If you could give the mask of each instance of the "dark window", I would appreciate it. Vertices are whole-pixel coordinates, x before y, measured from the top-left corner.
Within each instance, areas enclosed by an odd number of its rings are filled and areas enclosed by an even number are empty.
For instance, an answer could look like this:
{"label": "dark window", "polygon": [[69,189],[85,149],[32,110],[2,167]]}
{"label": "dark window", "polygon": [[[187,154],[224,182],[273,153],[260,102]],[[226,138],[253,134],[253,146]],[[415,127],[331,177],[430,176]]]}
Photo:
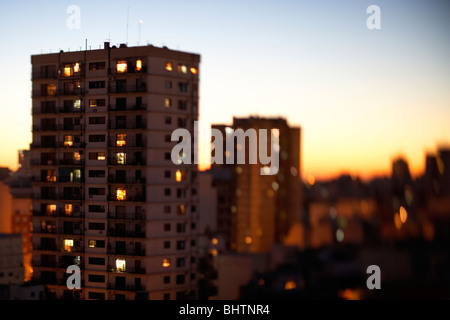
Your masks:
{"label": "dark window", "polygon": [[179,241],[177,241],[177,248],[178,250],[182,250],[185,249],[185,241],[181,240]]}
{"label": "dark window", "polygon": [[100,223],[90,222],[89,225],[89,229],[92,230],[105,230],[105,223]]}
{"label": "dark window", "polygon": [[185,258],[177,258],[176,262],[176,266],[179,267],[184,267],[185,265]]}
{"label": "dark window", "polygon": [[103,205],[89,205],[89,212],[105,212],[105,206]]}
{"label": "dark window", "polygon": [[105,258],[89,257],[89,264],[94,265],[105,265]]}
{"label": "dark window", "polygon": [[105,135],[89,135],[89,142],[105,142]]}
{"label": "dark window", "polygon": [[176,284],[184,284],[185,282],[185,276],[183,275],[177,275],[176,278]]}
{"label": "dark window", "polygon": [[164,170],[164,177],[166,178],[170,178],[171,176],[171,171],[170,170],[166,170],[165,172]]}
{"label": "dark window", "polygon": [[89,84],[89,89],[94,89],[105,88],[105,81],[90,81]]}
{"label": "dark window", "polygon": [[164,249],[169,249],[170,247],[170,241],[164,241]]}
{"label": "dark window", "polygon": [[105,195],[105,188],[89,188],[89,195]]}
{"label": "dark window", "polygon": [[[105,170],[89,170],[89,177],[94,178],[101,178],[105,177]],[[95,159],[97,158],[96,156]]]}
{"label": "dark window", "polygon": [[164,223],[164,231],[170,231],[171,229],[171,224],[170,223],[166,223],[165,225]]}
{"label": "dark window", "polygon": [[178,223],[177,226],[177,231],[178,233],[182,233],[186,231],[186,225],[183,223]]}
{"label": "dark window", "polygon": [[101,70],[105,69],[105,62],[92,62],[94,63],[89,63],[89,70],[95,71],[96,70]]}
{"label": "dark window", "polygon": [[171,194],[171,189],[169,188],[165,188],[164,191],[164,195],[166,196],[170,196]]}
{"label": "dark window", "polygon": [[89,124],[105,124],[105,117],[90,117],[89,120]]}
{"label": "dark window", "polygon": [[171,211],[171,206],[169,205],[165,205],[164,208],[164,213],[170,213]]}
{"label": "dark window", "polygon": [[170,276],[164,276],[164,284],[166,284],[170,283]]}
{"label": "dark window", "polygon": [[88,296],[90,300],[91,299],[100,300],[105,300],[105,294],[101,292],[89,292]]}

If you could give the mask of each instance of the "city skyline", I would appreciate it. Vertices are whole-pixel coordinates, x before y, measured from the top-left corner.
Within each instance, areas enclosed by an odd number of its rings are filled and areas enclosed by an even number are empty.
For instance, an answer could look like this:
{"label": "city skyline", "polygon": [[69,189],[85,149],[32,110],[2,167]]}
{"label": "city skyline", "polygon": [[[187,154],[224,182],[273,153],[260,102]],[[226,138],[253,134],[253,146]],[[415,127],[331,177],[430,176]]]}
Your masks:
{"label": "city skyline", "polygon": [[[199,2],[187,4],[176,2],[170,4],[135,2],[124,3],[112,2],[103,10],[104,4],[81,1],[75,3],[28,3],[20,8],[14,3],[3,3],[1,30],[11,30],[4,35],[4,46],[18,53],[11,57],[10,50],[1,52],[3,61],[8,61],[2,71],[9,76],[1,80],[5,105],[0,114],[0,131],[3,135],[1,165],[17,169],[17,150],[28,148],[31,142],[31,54],[84,50],[86,41],[88,49],[97,49],[107,38],[115,45],[128,41],[129,46],[152,44],[201,54],[204,60],[201,67],[200,136],[201,159],[208,161],[210,127],[211,123],[230,123],[234,116],[285,117],[291,125],[302,127],[302,179],[310,175],[320,178],[328,178],[346,172],[368,178],[375,174],[389,174],[392,160],[400,155],[407,159],[413,176],[421,175],[425,167],[425,154],[449,143],[450,129],[445,120],[450,118],[449,98],[450,68],[447,58],[450,54],[450,46],[447,40],[449,4],[442,1],[420,2],[399,1],[394,4],[385,1],[339,2],[323,1],[313,4],[302,1],[287,1],[275,4],[267,2],[214,4]],[[381,30],[368,30],[366,8],[373,3],[381,7]],[[81,15],[80,29],[69,30],[65,23],[70,15],[66,11],[71,4],[79,6]],[[20,12],[20,20],[16,14],[6,16],[6,12]],[[127,8],[129,25],[127,29]]]}

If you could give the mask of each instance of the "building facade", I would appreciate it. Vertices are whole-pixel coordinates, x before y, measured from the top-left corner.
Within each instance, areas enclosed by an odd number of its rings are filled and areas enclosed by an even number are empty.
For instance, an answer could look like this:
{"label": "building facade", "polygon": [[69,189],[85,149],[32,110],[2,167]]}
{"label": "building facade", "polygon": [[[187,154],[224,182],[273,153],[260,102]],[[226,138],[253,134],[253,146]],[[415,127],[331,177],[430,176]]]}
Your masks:
{"label": "building facade", "polygon": [[[251,117],[247,118],[233,118],[233,125],[213,125],[212,128],[219,130],[224,137],[228,129],[241,129],[245,132],[250,129],[256,130],[265,129],[269,134],[273,128],[276,135],[272,138],[278,140],[279,165],[278,172],[273,175],[261,175],[261,169],[262,165],[259,158],[256,164],[250,164],[248,160],[250,139],[246,139],[245,145],[235,144],[235,150],[243,150],[247,152],[245,164],[238,164],[235,158],[232,164],[227,163],[226,159],[231,156],[224,143],[223,150],[224,164],[212,164],[213,182],[218,191],[218,232],[224,233],[227,244],[230,250],[240,252],[263,253],[269,252],[274,244],[280,244],[291,245],[300,247],[304,245],[304,239],[301,212],[302,196],[300,162],[300,135],[301,129],[297,127],[290,127],[285,119],[279,118],[268,118]],[[268,151],[272,140],[268,136]]]}
{"label": "building facade", "polygon": [[[33,142],[31,146],[33,181],[33,259],[34,277],[48,285],[47,297],[73,299],[179,299],[196,296],[197,280],[196,274],[197,168],[192,165],[175,165],[171,160],[171,151],[176,142],[171,140],[171,132],[180,127],[188,129],[193,135],[194,123],[198,118],[199,55],[150,46],[130,47],[123,45],[115,47],[106,42],[103,49],[32,56],[32,85]],[[69,290],[66,286],[66,267],[76,264],[81,268],[82,290]]]}

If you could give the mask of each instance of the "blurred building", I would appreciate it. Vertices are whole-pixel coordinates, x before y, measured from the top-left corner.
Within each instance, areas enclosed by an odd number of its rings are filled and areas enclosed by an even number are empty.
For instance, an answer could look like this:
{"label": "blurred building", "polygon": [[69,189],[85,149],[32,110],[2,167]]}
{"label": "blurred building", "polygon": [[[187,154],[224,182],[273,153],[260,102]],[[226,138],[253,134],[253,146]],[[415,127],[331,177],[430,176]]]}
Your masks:
{"label": "blurred building", "polygon": [[20,234],[22,235],[23,250],[25,273],[25,281],[28,281],[32,279],[32,266],[31,262],[32,258],[32,244],[31,237],[32,223],[31,219],[32,209],[32,198],[31,175],[31,167],[30,163],[31,155],[29,150],[20,150],[18,154],[19,156],[19,169],[13,174],[8,182],[12,199],[12,204],[11,229],[13,233]]}
{"label": "blurred building", "polygon": [[[171,159],[171,151],[177,142],[171,141],[171,133],[178,128],[185,128],[194,135],[194,123],[198,118],[199,55],[150,46],[130,47],[122,45],[118,48],[105,42],[104,49],[39,55],[32,55],[32,86],[33,142],[31,146],[33,190],[33,262],[35,278],[45,283],[49,290],[47,298],[84,299],[178,299],[197,296],[197,235],[198,211],[197,198],[198,178],[196,165],[175,165]],[[66,286],[66,267],[76,264],[81,268],[82,289],[70,291]]]}
{"label": "blurred building", "polygon": [[[218,188],[218,219],[221,231],[228,235],[231,249],[240,252],[246,252],[261,253],[270,251],[273,245],[277,243],[298,246],[304,246],[303,227],[301,223],[301,207],[302,197],[300,177],[300,127],[290,127],[285,119],[279,118],[267,118],[251,117],[249,118],[234,118],[232,126],[213,124],[212,128],[218,129],[224,137],[230,129],[234,130],[241,129],[245,132],[250,129],[254,129],[258,133],[260,129],[266,129],[269,134],[268,145],[269,151],[271,139],[270,134],[272,128],[276,134],[271,138],[278,140],[279,146],[279,169],[276,175],[261,175],[260,170],[263,166],[259,158],[256,164],[250,164],[248,160],[250,149],[256,146],[249,146],[248,142],[243,146],[238,143],[234,144],[235,150],[246,151],[246,159],[245,164],[237,164],[236,158],[233,164],[226,164],[226,158],[232,155],[226,147],[224,138],[224,164],[213,164],[214,185]],[[232,153],[236,157],[236,152]]]}
{"label": "blurred building", "polygon": [[5,234],[1,233],[0,236],[0,284],[4,285],[19,284],[24,284],[24,270],[23,259],[22,242],[22,238],[20,234]]}

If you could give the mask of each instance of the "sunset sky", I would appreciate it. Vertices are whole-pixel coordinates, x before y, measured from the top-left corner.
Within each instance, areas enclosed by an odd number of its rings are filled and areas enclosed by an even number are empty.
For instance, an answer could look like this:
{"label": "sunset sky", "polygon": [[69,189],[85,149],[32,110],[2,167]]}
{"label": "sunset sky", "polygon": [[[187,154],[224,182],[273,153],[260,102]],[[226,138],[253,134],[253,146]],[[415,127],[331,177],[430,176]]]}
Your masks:
{"label": "sunset sky", "polygon": [[[445,0],[417,1],[413,0],[273,1],[10,1],[1,3],[0,26],[2,43],[0,89],[2,101],[0,112],[0,165],[16,169],[18,149],[28,148],[31,138],[31,71],[30,56],[34,54],[83,49],[87,38],[89,48],[98,49],[109,38],[112,44],[126,43],[127,7],[129,11],[128,46],[137,45],[139,40],[138,20],[142,20],[140,45],[151,44],[201,54],[200,117],[200,144],[207,152],[211,123],[231,123],[233,116],[243,117],[252,115],[285,117],[290,124],[302,127],[302,176],[311,174],[320,179],[347,172],[367,178],[374,174],[390,173],[391,160],[400,154],[407,158],[413,173],[418,174],[424,169],[425,152],[435,152],[438,146],[450,144],[450,2]],[[381,8],[381,30],[368,30],[366,8],[373,3]],[[81,29],[69,30],[66,26],[68,5],[78,5],[81,11]]]}

